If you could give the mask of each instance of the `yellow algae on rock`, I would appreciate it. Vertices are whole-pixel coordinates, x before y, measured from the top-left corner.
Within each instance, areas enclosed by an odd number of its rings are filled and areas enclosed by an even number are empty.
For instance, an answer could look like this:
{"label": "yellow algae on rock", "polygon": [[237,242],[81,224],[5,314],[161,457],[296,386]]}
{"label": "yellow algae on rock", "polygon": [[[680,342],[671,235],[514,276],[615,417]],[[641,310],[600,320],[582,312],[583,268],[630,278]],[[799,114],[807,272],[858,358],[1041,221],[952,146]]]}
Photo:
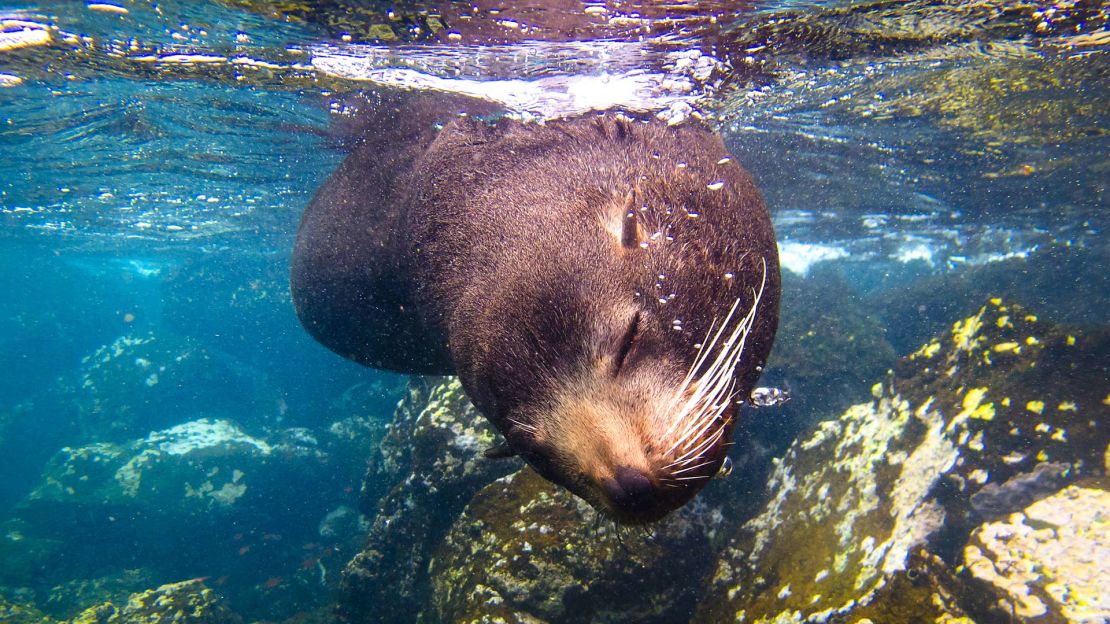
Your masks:
{"label": "yellow algae on rock", "polygon": [[952,421],[951,427],[969,418],[991,421],[995,416],[995,410],[992,402],[983,403],[983,400],[986,395],[987,388],[972,388],[966,394],[962,402],[962,409]]}
{"label": "yellow algae on rock", "polygon": [[921,347],[910,356],[911,359],[916,359],[917,357],[932,358],[940,351],[941,347],[940,343],[934,339],[932,342],[927,343]]}
{"label": "yellow algae on rock", "polygon": [[981,342],[981,338],[975,338],[982,326],[982,316],[985,312],[985,308],[981,308],[979,312],[975,315],[954,323],[952,329],[952,337],[953,343],[958,351],[969,351],[977,346]]}
{"label": "yellow algae on rock", "polygon": [[162,624],[172,622],[196,624],[241,624],[241,618],[230,610],[216,594],[198,579],[163,585],[155,589],[131,594],[126,605],[121,607],[109,602],[88,608],[73,620],[71,624]]}

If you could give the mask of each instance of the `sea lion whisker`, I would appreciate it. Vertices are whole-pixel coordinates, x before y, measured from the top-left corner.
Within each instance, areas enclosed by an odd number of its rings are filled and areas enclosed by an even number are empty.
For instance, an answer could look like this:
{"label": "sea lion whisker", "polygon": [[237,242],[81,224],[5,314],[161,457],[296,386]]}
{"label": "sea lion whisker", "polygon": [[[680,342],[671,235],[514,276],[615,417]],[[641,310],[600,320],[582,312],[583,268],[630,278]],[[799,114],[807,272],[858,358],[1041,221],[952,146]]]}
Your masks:
{"label": "sea lion whisker", "polygon": [[689,466],[672,472],[673,475],[677,475],[682,473],[691,471],[705,466],[714,462],[710,459],[709,461],[705,461],[692,466]]}
{"label": "sea lion whisker", "polygon": [[695,446],[701,446],[697,441],[702,439],[718,421],[724,422],[724,420],[719,418],[722,410],[716,409],[714,414],[699,417],[703,424],[696,430],[687,435],[687,440],[683,445],[679,447],[683,452],[676,461],[680,462],[692,452]]}
{"label": "sea lion whisker", "polygon": [[[698,354],[686,375],[674,397],[667,407],[668,412],[672,411],[694,381],[696,372],[702,365],[713,350],[740,302],[739,297],[734,302],[728,313],[720,326],[716,326],[716,319],[712,322],[704,340],[698,350]],[[695,405],[700,397],[698,392],[703,388],[699,388],[695,392],[679,411],[677,416],[673,418],[670,426],[659,438],[665,440],[683,420],[683,416]],[[717,330],[715,335],[713,329]]]}
{"label": "sea lion whisker", "polygon": [[[732,377],[744,351],[748,336],[754,324],[755,316],[766,285],[767,272],[765,259],[761,259],[763,270],[759,291],[752,287],[753,302],[751,307],[725,341],[718,356],[699,380],[698,389],[675,418],[666,435],[670,435],[674,428],[674,424],[688,419],[689,423],[664,455],[669,455],[692,439],[696,439],[707,430],[708,425],[702,426],[700,422],[721,414],[728,405],[719,408],[715,405],[722,393],[730,394],[728,401],[734,396],[734,381]],[[731,319],[740,302],[738,298],[710,344],[715,345]]]}
{"label": "sea lion whisker", "polygon": [[[686,425],[664,455],[669,455],[688,441],[696,430],[700,428],[703,423],[706,410],[710,409],[721,390],[719,382],[709,392],[702,392],[703,396],[697,396],[698,404],[686,409],[676,417],[675,421],[687,421]],[[704,385],[708,387],[709,383]]]}
{"label": "sea lion whisker", "polygon": [[[688,419],[691,421],[678,440],[672,447],[672,452],[676,449],[686,449],[692,441],[701,438],[715,422],[726,411],[733,396],[735,396],[734,383],[730,376],[720,378],[717,382],[713,391],[695,417]],[[720,395],[725,392],[729,395],[724,401],[719,401]]]}
{"label": "sea lion whisker", "polygon": [[524,423],[512,418],[508,418],[508,421],[513,425],[529,433],[537,433],[536,426]]}
{"label": "sea lion whisker", "polygon": [[[712,415],[717,416],[724,409],[715,409],[718,398],[723,394],[732,394],[733,381],[732,376],[744,350],[766,283],[766,260],[762,259],[763,273],[759,291],[752,289],[753,303],[747,314],[742,317],[725,341],[716,357],[708,369],[697,382],[697,389],[674,418],[661,439],[667,439],[683,420],[688,423],[664,455],[669,455],[686,443],[703,435],[706,428],[701,421]],[[692,372],[702,365],[725,332],[741,301],[738,297],[713,337],[703,345],[680,390],[676,395],[676,399],[686,393]],[[714,330],[711,324],[710,334]]]}
{"label": "sea lion whisker", "polygon": [[714,475],[697,475],[689,477],[680,477],[676,480],[683,481],[690,481],[702,479],[710,479]]}
{"label": "sea lion whisker", "polygon": [[723,434],[725,428],[721,428],[708,437],[696,448],[691,450],[687,455],[683,457],[678,465],[679,469],[687,466],[692,462],[700,458],[703,453],[714,445],[720,438]]}
{"label": "sea lion whisker", "polygon": [[714,433],[704,440],[700,445],[683,456],[682,461],[685,463],[699,456],[714,445],[718,441],[725,431],[725,427],[719,427]]}

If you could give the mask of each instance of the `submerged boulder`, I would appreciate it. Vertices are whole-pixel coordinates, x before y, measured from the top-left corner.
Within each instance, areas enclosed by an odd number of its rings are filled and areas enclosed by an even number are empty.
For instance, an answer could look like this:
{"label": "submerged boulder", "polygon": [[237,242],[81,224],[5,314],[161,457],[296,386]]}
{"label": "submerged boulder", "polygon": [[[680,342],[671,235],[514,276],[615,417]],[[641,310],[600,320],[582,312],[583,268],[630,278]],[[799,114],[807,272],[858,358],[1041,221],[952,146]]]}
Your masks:
{"label": "submerged boulder", "polygon": [[[989,583],[983,558],[999,561],[980,546],[985,535],[997,535],[991,524],[1047,496],[1060,496],[1068,484],[1106,474],[1104,460],[1110,440],[1110,334],[1079,334],[1043,322],[1019,307],[995,299],[899,363],[890,379],[873,387],[873,402],[856,405],[799,439],[778,462],[768,484],[768,501],[761,513],[738,530],[722,554],[694,620],[700,621],[785,622],[864,621],[953,621],[969,616],[992,621],[1004,612],[1023,622],[1009,583]],[[1046,612],[1065,613],[1065,606],[1041,595]],[[1042,571],[1039,582],[1068,585],[1067,580],[1047,578]],[[1110,568],[1097,571],[1101,579],[1110,578]]]}
{"label": "submerged boulder", "polygon": [[470,502],[464,514],[455,522],[430,564],[434,617],[426,616],[427,621],[470,623],[498,621],[517,624],[544,622],[681,622],[697,602],[700,586],[689,581],[703,576],[712,561],[709,538],[713,525],[722,519],[701,499],[649,528],[620,528],[601,518],[587,503],[526,468],[484,487]]}
{"label": "submerged boulder", "polygon": [[44,614],[33,605],[28,603],[15,600],[11,600],[0,594],[0,622],[7,624],[58,624],[56,620]]}
{"label": "submerged boulder", "polygon": [[47,467],[41,482],[24,503],[24,509],[75,507],[101,510],[106,513],[123,508],[141,508],[155,515],[203,514],[235,507],[259,481],[272,479],[267,470],[281,469],[281,463],[296,458],[305,463],[302,468],[320,467],[323,458],[313,441],[272,444],[265,439],[250,436],[237,425],[228,420],[200,419],[154,432],[142,439],[123,444],[102,442],[76,448],[65,448],[58,452]]}
{"label": "submerged boulder", "polygon": [[38,485],[16,509],[31,533],[8,550],[26,549],[45,538],[58,544],[36,562],[40,569],[32,576],[40,589],[76,578],[93,578],[116,573],[122,568],[141,566],[157,570],[160,578],[194,575],[230,576],[236,589],[271,576],[291,578],[304,571],[306,587],[316,592],[329,583],[320,566],[340,566],[330,555],[354,537],[333,531],[323,537],[319,523],[333,510],[353,498],[351,466],[335,464],[350,461],[346,426],[316,432],[295,428],[266,435],[252,435],[228,420],[200,419],[165,429],[124,444],[102,442],[59,451],[45,469]]}
{"label": "submerged boulder", "polygon": [[173,622],[179,624],[241,624],[241,618],[230,610],[215,593],[198,579],[163,585],[155,589],[131,594],[124,606],[108,602],[89,608],[72,620],[71,624],[161,624],[165,622]]}
{"label": "submerged boulder", "polygon": [[[482,453],[501,439],[492,425],[474,409],[456,378],[443,379],[414,380],[409,394],[400,404],[381,446],[381,456],[373,462],[363,484],[363,511],[375,518],[364,547],[346,566],[341,586],[340,613],[351,622],[412,622],[428,599],[427,565],[432,553],[472,496],[485,485],[520,468],[520,460],[488,460]],[[383,484],[389,488],[383,495]]]}
{"label": "submerged boulder", "polygon": [[[1104,609],[1091,588],[1110,576],[1099,533],[1108,516],[1103,509],[1110,438],[1110,333],[1080,333],[1041,321],[1021,307],[994,300],[896,364],[885,380],[871,387],[872,401],[852,406],[803,435],[765,473],[759,456],[737,448],[732,478],[715,481],[690,505],[649,529],[620,529],[599,518],[588,505],[516,463],[486,460],[481,452],[499,439],[452,379],[415,382],[382,445],[382,456],[364,483],[364,511],[376,516],[365,547],[345,569],[340,614],[352,622],[573,622],[582,621],[895,622],[1050,621],[1023,617],[1020,601],[1034,595],[1051,621],[1098,622]],[[753,426],[775,426],[772,411],[745,412]],[[1028,573],[1015,580],[1014,562],[1032,560]],[[394,484],[386,494],[374,497],[375,481]],[[1045,504],[1064,515],[1047,518]],[[1074,504],[1053,503],[1062,496]]]}

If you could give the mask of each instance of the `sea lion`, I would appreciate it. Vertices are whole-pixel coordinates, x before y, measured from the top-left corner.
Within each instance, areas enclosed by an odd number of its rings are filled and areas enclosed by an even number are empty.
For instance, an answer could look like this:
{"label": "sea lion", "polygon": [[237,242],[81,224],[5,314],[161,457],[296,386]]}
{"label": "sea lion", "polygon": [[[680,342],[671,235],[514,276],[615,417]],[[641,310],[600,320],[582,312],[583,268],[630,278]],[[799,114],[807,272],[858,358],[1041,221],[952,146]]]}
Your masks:
{"label": "sea lion", "polygon": [[626,524],[657,520],[692,498],[722,466],[740,401],[750,394],[769,352],[777,326],[780,277],[774,233],[764,202],[747,172],[728,154],[720,137],[698,122],[673,126],[611,112],[542,124],[457,117],[437,131],[422,132],[400,147],[387,144],[393,139],[367,135],[319,190],[301,220],[293,257],[291,281],[296,312],[307,331],[335,352],[369,366],[408,373],[457,374],[473,403],[506,436],[505,446],[493,452],[518,454],[544,477],[571,490],[609,517]]}

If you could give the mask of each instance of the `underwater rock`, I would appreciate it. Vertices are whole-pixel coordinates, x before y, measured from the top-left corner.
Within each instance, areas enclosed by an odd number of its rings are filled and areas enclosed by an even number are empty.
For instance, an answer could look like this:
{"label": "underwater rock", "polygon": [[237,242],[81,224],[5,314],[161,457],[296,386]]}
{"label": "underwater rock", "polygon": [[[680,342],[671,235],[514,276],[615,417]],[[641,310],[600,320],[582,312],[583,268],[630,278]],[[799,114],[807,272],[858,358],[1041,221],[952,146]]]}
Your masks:
{"label": "underwater rock", "polygon": [[0,593],[0,622],[7,624],[57,624],[57,620],[51,618],[40,611],[36,607],[29,603],[10,600]]}
{"label": "underwater rock", "polygon": [[[0,522],[0,586],[6,585],[21,586],[49,571],[53,562],[64,545],[61,540],[41,537],[32,534],[36,527],[21,519],[13,518]],[[6,593],[0,588],[0,596]]]}
{"label": "underwater rock", "polygon": [[[456,378],[441,379],[414,379],[408,396],[400,403],[381,447],[381,457],[369,470],[362,490],[362,511],[375,519],[363,550],[347,564],[341,584],[340,613],[351,622],[411,622],[427,600],[428,582],[426,567],[432,553],[473,494],[494,480],[521,467],[520,460],[489,460],[482,453],[501,440],[493,426],[474,409]],[[382,483],[394,485],[377,501]]]}
{"label": "underwater rock", "polygon": [[155,580],[209,576],[239,611],[256,618],[278,621],[303,610],[324,607],[338,585],[343,565],[357,552],[368,523],[353,507],[369,450],[383,436],[384,424],[367,415],[354,415],[316,429],[290,428],[260,434],[227,420],[201,419],[170,427],[126,443],[100,442],[59,450],[45,468],[36,486],[16,508],[18,519],[0,526],[0,581],[25,584],[40,597],[39,607],[54,617],[69,617],[88,606],[107,601],[120,603],[119,593],[152,586],[150,582],[119,583],[127,569],[141,567]]}
{"label": "underwater rock", "polygon": [[[873,387],[873,402],[852,406],[837,419],[824,422],[796,442],[778,462],[768,485],[769,501],[760,514],[737,531],[723,553],[694,619],[698,621],[795,622],[867,617],[876,622],[954,620],[971,616],[990,621],[963,574],[953,572],[976,525],[1009,510],[1005,504],[1028,505],[1029,496],[1000,496],[989,485],[1040,496],[1080,479],[1104,475],[1110,432],[1110,333],[1074,333],[1041,321],[1020,307],[996,299],[899,362],[891,379]],[[1030,487],[1039,478],[1046,483]]]}
{"label": "underwater rock", "polygon": [[976,581],[975,585],[997,600],[988,606],[999,619],[1009,616],[1016,622],[1058,621],[1069,622],[1110,622],[1110,593],[1106,590],[1110,575],[1110,492],[1100,489],[1072,486],[1034,503],[1005,521],[986,523],[976,528],[969,543],[964,549],[964,567]]}
{"label": "underwater rock", "polygon": [[708,537],[712,524],[720,521],[701,497],[647,530],[638,528],[621,529],[602,519],[587,503],[526,468],[492,483],[474,496],[463,515],[455,523],[428,566],[433,586],[432,602],[437,618],[424,617],[430,621],[531,623],[542,622],[673,622],[683,620],[697,602],[700,586],[689,581],[703,576],[712,561]]}
{"label": "underwater rock", "polygon": [[870,2],[814,7],[803,5],[800,9],[792,6],[776,11],[756,12],[751,19],[732,28],[727,50],[736,59],[766,50],[777,58],[796,55],[814,62],[891,55],[967,41],[979,42],[1037,37],[1095,31],[1107,22],[1106,10],[1096,2],[1075,2],[1053,5],[1037,2],[1007,2],[1000,0],[951,0],[942,4],[924,0],[879,0]]}
{"label": "underwater rock", "polygon": [[318,461],[315,449],[287,447],[276,453],[275,447],[263,439],[250,436],[232,422],[224,420],[200,419],[152,433],[145,438],[126,444],[103,442],[76,448],[63,448],[50,462],[39,485],[28,498],[26,505],[84,506],[108,509],[143,507],[162,514],[199,513],[232,507],[246,494],[257,477],[252,474],[266,468],[270,458],[299,454]]}
{"label": "underwater rock", "polygon": [[103,442],[59,451],[46,467],[39,484],[17,508],[18,515],[34,528],[35,536],[64,541],[64,558],[35,576],[40,582],[57,583],[70,578],[95,577],[127,566],[150,565],[171,573],[249,567],[253,556],[272,562],[278,550],[297,549],[289,558],[301,559],[299,542],[283,547],[277,538],[252,546],[255,533],[315,538],[319,518],[343,498],[342,474],[350,472],[350,466],[333,466],[320,437],[304,430],[289,430],[265,437],[253,437],[230,421],[203,419],[178,425],[125,444]]}
{"label": "underwater rock", "polygon": [[78,394],[81,425],[87,429],[85,439],[118,442],[181,422],[183,405],[196,414],[235,414],[238,419],[248,421],[277,413],[277,397],[268,390],[259,374],[191,340],[161,335],[123,335],[83,359]]}
{"label": "underwater rock", "polygon": [[121,607],[109,602],[87,609],[72,620],[71,624],[160,624],[167,622],[186,624],[239,624],[242,620],[225,605],[216,594],[199,580],[189,580],[160,586],[156,589],[131,594],[125,605]]}
{"label": "underwater rock", "polygon": [[140,592],[156,584],[148,571],[140,569],[127,570],[115,571],[111,574],[94,579],[73,579],[57,585],[50,589],[41,606],[44,611],[52,616],[67,620],[77,616],[91,606],[106,603],[124,604],[132,593]]}
{"label": "underwater rock", "polygon": [[367,474],[364,495],[374,489],[373,482],[388,479],[397,484],[376,506],[366,497],[363,512],[377,513],[364,550],[350,562],[344,574],[340,612],[348,622],[466,621],[502,617],[509,621],[585,621],[589,613],[602,620],[671,622],[694,607],[700,586],[689,581],[705,575],[714,560],[711,553],[755,509],[749,502],[765,481],[761,458],[734,451],[736,468],[730,478],[711,481],[697,499],[651,529],[651,538],[640,529],[623,530],[621,536],[582,500],[542,479],[518,460],[489,460],[481,454],[498,440],[492,427],[474,410],[455,378],[413,380],[409,398],[401,403],[383,445],[380,465]]}

